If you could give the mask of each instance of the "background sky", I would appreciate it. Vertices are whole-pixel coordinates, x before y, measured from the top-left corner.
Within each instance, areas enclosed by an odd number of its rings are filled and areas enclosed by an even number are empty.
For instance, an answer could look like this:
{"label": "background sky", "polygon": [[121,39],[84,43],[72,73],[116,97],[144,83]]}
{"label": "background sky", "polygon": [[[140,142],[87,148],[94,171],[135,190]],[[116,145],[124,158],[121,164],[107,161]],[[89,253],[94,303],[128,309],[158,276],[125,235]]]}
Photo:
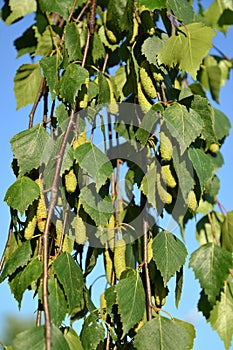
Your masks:
{"label": "background sky", "polygon": [[[1,120],[0,137],[0,162],[1,166],[0,179],[0,255],[2,255],[7,237],[9,221],[10,219],[8,207],[3,201],[6,190],[13,183],[15,179],[10,166],[12,160],[12,156],[9,141],[12,136],[28,127],[28,123],[31,106],[16,111],[16,106],[13,81],[16,70],[22,63],[30,63],[28,56],[24,56],[16,60],[16,51],[13,45],[13,41],[22,34],[26,27],[30,15],[26,19],[7,27],[3,22],[0,22],[0,77],[1,81],[0,90],[0,116]],[[202,314],[197,312],[196,307],[199,298],[200,288],[199,284],[195,279],[192,271],[186,268],[185,272],[183,292],[178,310],[174,307],[174,295],[172,292],[164,308],[175,317],[185,320],[194,324],[196,329],[196,337],[194,350],[219,350],[224,349],[224,345],[217,335],[206,322]],[[37,303],[32,298],[33,294],[29,292],[24,295],[20,313],[18,310],[18,306],[11,293],[6,280],[0,287],[0,341],[1,341],[6,323],[6,316],[10,314],[20,317],[35,317]],[[221,181],[221,188],[218,198],[227,211],[233,210],[233,188],[232,184],[233,166],[233,130],[226,140],[221,150],[224,157],[225,163],[218,173]],[[213,106],[224,112],[228,116],[233,126],[233,75],[231,71],[230,79],[222,89],[220,96],[220,104],[213,103]],[[233,56],[233,27],[228,32],[226,36],[219,34],[214,38],[214,44],[231,59]],[[189,254],[199,247],[195,239],[195,225],[192,223],[187,226],[186,233],[186,242]],[[98,292],[103,289],[103,281],[100,280],[95,283],[95,290]],[[202,4],[206,7],[212,2],[209,0],[204,0]],[[170,285],[170,290],[174,290],[173,281]],[[177,228],[174,233],[179,234],[179,230]],[[4,2],[0,0],[0,8]],[[41,115],[39,109],[37,115]],[[99,268],[98,273],[102,273]]]}

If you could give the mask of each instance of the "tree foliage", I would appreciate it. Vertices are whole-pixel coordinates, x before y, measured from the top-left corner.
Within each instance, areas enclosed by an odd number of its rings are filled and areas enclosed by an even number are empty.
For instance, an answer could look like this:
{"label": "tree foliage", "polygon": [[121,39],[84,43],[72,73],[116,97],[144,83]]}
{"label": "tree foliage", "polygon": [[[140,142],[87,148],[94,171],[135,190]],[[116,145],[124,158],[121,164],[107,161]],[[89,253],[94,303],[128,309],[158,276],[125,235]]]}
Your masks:
{"label": "tree foliage", "polygon": [[[233,20],[233,8],[230,1],[216,1],[205,11],[200,3],[196,13],[190,1],[172,0],[88,0],[46,0],[6,0],[2,9],[2,19],[10,26],[29,14],[34,13],[27,22],[29,26],[14,43],[18,56],[29,55],[33,61],[18,68],[13,82],[18,109],[32,103],[29,128],[18,133],[10,140],[13,156],[12,167],[17,180],[6,190],[5,200],[11,212],[8,238],[1,265],[0,283],[7,278],[12,293],[20,306],[25,290],[32,290],[38,301],[36,326],[16,336],[13,349],[124,349],[192,349],[195,337],[195,326],[171,316],[165,306],[169,280],[175,278],[175,303],[178,308],[182,292],[183,269],[188,253],[183,241],[187,222],[197,216],[196,234],[200,247],[191,254],[189,264],[202,288],[198,307],[229,350],[233,331],[231,320],[233,316],[232,257],[232,212],[226,213],[217,198],[220,182],[216,174],[223,163],[221,147],[230,130],[229,120],[221,111],[213,107],[207,97],[208,90],[216,102],[232,67],[232,61],[222,54],[212,54],[212,40],[218,30],[226,33]],[[98,306],[93,302],[92,288],[87,282],[100,258],[105,270],[104,282],[106,286]],[[180,227],[181,234],[179,238],[160,224],[163,217],[172,217]],[[43,115],[39,124],[33,125],[38,103],[43,103]],[[76,333],[72,326],[75,320],[84,320],[80,334]],[[68,316],[71,325],[64,327],[63,320]]]}

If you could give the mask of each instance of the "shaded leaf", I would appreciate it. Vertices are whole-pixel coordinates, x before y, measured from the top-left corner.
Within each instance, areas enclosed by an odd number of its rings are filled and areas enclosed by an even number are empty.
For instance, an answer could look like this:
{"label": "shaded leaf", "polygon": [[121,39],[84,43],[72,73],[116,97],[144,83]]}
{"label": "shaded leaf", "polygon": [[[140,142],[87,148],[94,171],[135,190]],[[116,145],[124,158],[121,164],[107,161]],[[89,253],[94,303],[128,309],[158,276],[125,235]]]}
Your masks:
{"label": "shaded leaf", "polygon": [[75,331],[75,330],[69,327],[66,327],[64,330],[64,336],[69,346],[70,350],[83,350],[83,347],[81,343],[80,339],[78,335]]}
{"label": "shaded leaf", "polygon": [[195,148],[189,148],[188,153],[189,157],[197,174],[200,183],[201,189],[203,192],[205,187],[206,183],[214,174],[215,169],[214,164],[210,157],[201,149]]}
{"label": "shaded leaf", "polygon": [[153,109],[153,106],[144,116],[140,125],[136,133],[136,137],[140,142],[141,144],[145,145],[150,135],[153,134],[154,130],[155,124],[159,119],[159,115],[158,111]]}
{"label": "shaded leaf", "polygon": [[158,9],[159,10],[167,7],[166,0],[140,0],[140,6],[144,6],[150,10]]}
{"label": "shaded leaf", "polygon": [[[28,348],[28,349],[39,350],[45,350],[44,326],[36,326],[18,334],[14,340],[13,343],[14,350],[24,350]],[[70,349],[62,333],[57,327],[53,326],[52,329],[52,350],[70,350]]]}
{"label": "shaded leaf", "polygon": [[190,108],[189,112],[185,106],[178,104],[173,104],[165,110],[163,117],[166,122],[166,125],[170,132],[173,137],[176,138],[179,143],[181,154],[181,156],[184,152],[190,145],[200,134],[203,126],[203,122],[201,116],[194,110]]}
{"label": "shaded leaf", "polygon": [[222,247],[227,250],[233,253],[233,211],[229,211],[231,212],[227,212],[225,219],[223,223],[222,230]]}
{"label": "shaded leaf", "polygon": [[195,337],[195,330],[193,325],[176,319],[169,320],[169,319],[159,315],[148,322],[140,329],[135,337],[134,346],[139,350],[151,350],[152,345],[153,343],[153,350],[160,350],[162,349],[171,350],[178,349],[176,350],[192,349]]}
{"label": "shaded leaf", "polygon": [[83,280],[83,276],[82,272],[80,268],[71,256],[71,255],[65,252],[56,258],[53,265],[55,274],[56,274],[59,281],[62,285],[68,300],[69,308],[70,312],[81,302],[83,294],[83,289],[84,285]]}
{"label": "shaded leaf", "polygon": [[37,256],[36,258],[29,262],[25,268],[21,271],[19,271],[9,283],[11,291],[15,298],[18,302],[19,308],[20,310],[22,298],[25,291],[31,284],[32,282],[36,281],[41,277],[42,273],[42,264],[40,260],[39,260]]}
{"label": "shaded leaf", "polygon": [[210,322],[212,329],[216,330],[223,341],[224,341],[225,349],[230,349],[232,340],[233,330],[233,325],[232,321],[233,315],[233,283],[229,282],[225,285],[223,293],[221,291],[221,300],[217,302],[210,314],[209,322]]}
{"label": "shaded leaf", "polygon": [[36,38],[35,37],[35,33],[33,29],[33,26],[31,26],[18,38],[14,41],[14,45],[17,51],[17,58],[18,58],[25,54],[30,53],[30,54],[34,52],[36,48],[37,42]]}
{"label": "shaded leaf", "polygon": [[170,279],[174,275],[176,271],[180,271],[181,268],[184,264],[188,253],[186,248],[184,244],[175,236],[171,233],[167,231],[161,231],[154,239],[152,244],[153,254],[153,258],[156,263],[157,267],[160,271],[164,281],[165,286]]}
{"label": "shaded leaf", "polygon": [[82,58],[82,54],[80,40],[80,36],[78,30],[78,29],[75,23],[67,23],[65,27],[65,46],[68,52],[69,60],[70,61],[77,60],[81,60]]}
{"label": "shaded leaf", "polygon": [[105,54],[105,49],[103,44],[101,40],[99,35],[95,32],[93,36],[93,40],[92,57],[94,62],[95,62],[101,58],[104,58],[106,53]]}
{"label": "shaded leaf", "polygon": [[17,161],[19,167],[19,171],[20,175],[24,175],[26,173],[30,172],[33,168],[38,169],[41,165],[41,160],[43,152],[47,143],[50,138],[49,134],[46,131],[42,124],[38,124],[30,129],[21,132],[17,134],[10,140],[12,151]]}
{"label": "shaded leaf", "polygon": [[9,258],[6,262],[0,278],[0,283],[7,277],[11,275],[15,272],[17,268],[25,266],[29,260],[32,252],[31,253],[31,248],[30,241],[27,241],[20,246],[19,246]]}
{"label": "shaded leaf", "polygon": [[231,126],[230,120],[228,119],[224,113],[217,109],[214,109],[214,127],[216,135],[218,140],[221,140],[229,134]]}
{"label": "shaded leaf", "polygon": [[17,104],[17,109],[18,109],[29,104],[35,103],[34,102],[38,93],[39,88],[41,81],[41,76],[39,63],[34,63],[36,64],[24,64],[19,67],[14,78],[14,88]]}
{"label": "shaded leaf", "polygon": [[102,323],[97,322],[99,321],[98,311],[95,311],[85,318],[83,327],[81,333],[80,337],[82,342],[83,349],[86,350],[91,350],[96,349],[100,342],[105,340],[104,339],[105,335],[105,331],[103,326]]}
{"label": "shaded leaf", "polygon": [[187,2],[182,0],[169,0],[167,1],[173,12],[176,17],[180,20],[186,24],[192,22],[194,16],[194,12],[193,8],[190,3]]}
{"label": "shaded leaf", "polygon": [[100,72],[98,74],[98,85],[99,89],[98,100],[98,104],[106,104],[111,102],[110,99],[110,90],[108,82],[106,77]]}
{"label": "shaded leaf", "polygon": [[59,67],[61,63],[61,57],[58,55],[54,55],[50,57],[45,57],[40,60],[40,64],[47,83],[53,100],[58,94],[59,86],[59,82],[58,77]]}
{"label": "shaded leaf", "polygon": [[67,102],[71,104],[72,107],[74,107],[74,102],[78,92],[79,91],[81,90],[82,85],[86,83],[86,79],[89,78],[89,74],[87,70],[79,65],[74,63],[71,63],[66,69],[64,74],[61,79],[60,91],[61,97],[66,99]]}
{"label": "shaded leaf", "polygon": [[122,339],[126,335],[131,328],[142,319],[144,314],[146,305],[145,304],[145,294],[142,282],[138,271],[136,274],[128,276],[128,277],[120,280],[116,287],[116,291],[117,299],[118,309],[121,319],[123,326],[123,332]]}
{"label": "shaded leaf", "polygon": [[92,177],[96,184],[97,192],[100,188],[110,176],[113,171],[112,165],[110,161],[102,151],[91,142],[85,142],[74,151],[75,158],[78,162],[81,168],[87,171],[88,175],[92,176]]}
{"label": "shaded leaf", "polygon": [[62,0],[64,1],[56,0],[40,0],[40,7],[42,11],[50,12],[54,12],[59,14],[60,15],[66,20],[68,19],[73,4],[73,0]]}
{"label": "shaded leaf", "polygon": [[[210,222],[208,215],[205,216],[198,221],[196,225],[196,237],[200,245],[201,245],[212,242],[220,242],[222,227],[222,222],[224,221],[224,217],[221,213],[213,211],[213,212],[209,214],[211,218],[212,224]],[[226,249],[224,246],[222,247]]]}
{"label": "shaded leaf", "polygon": [[156,167],[156,163],[154,162],[152,162],[148,170],[142,180],[141,184],[140,189],[147,198],[148,202],[155,208],[156,208],[156,195],[157,197],[156,190],[156,173],[157,175]]}
{"label": "shaded leaf", "polygon": [[183,284],[183,267],[181,267],[180,271],[176,271],[176,280],[175,297],[175,304],[177,308],[178,308],[181,296]]}
{"label": "shaded leaf", "polygon": [[149,37],[143,42],[142,47],[142,52],[150,63],[155,65],[157,66],[158,65],[157,56],[160,51],[168,38],[169,37],[165,34],[163,34],[162,33],[161,38],[157,36],[153,36]]}
{"label": "shaded leaf", "polygon": [[41,35],[40,33],[37,26],[34,26],[35,34],[36,39],[37,37],[37,46],[35,51],[35,55],[42,56],[47,55],[52,51],[53,45],[53,41],[51,35],[51,31],[48,25],[45,30]]}
{"label": "shaded leaf", "polygon": [[207,27],[202,23],[191,23],[185,27],[179,27],[179,31],[177,35],[172,35],[166,42],[161,50],[158,54],[159,63],[167,65],[171,67],[178,65],[181,70],[190,74],[195,81],[197,72],[202,61],[212,46],[212,39],[215,34],[214,30],[209,27]]}
{"label": "shaded leaf", "polygon": [[209,301],[214,304],[217,297],[222,287],[224,282],[227,278],[229,274],[229,269],[232,268],[232,258],[231,253],[213,243],[207,243],[192,253],[190,260],[189,266],[193,269],[195,276],[199,281],[207,296]]}
{"label": "shaded leaf", "polygon": [[32,204],[34,200],[38,199],[40,192],[39,186],[32,180],[29,178],[25,176],[23,176],[14,182],[8,189],[5,196],[4,201],[6,201],[8,205],[14,209],[18,210],[21,214],[22,215],[27,208]]}
{"label": "shaded leaf", "polygon": [[96,191],[94,186],[90,185],[81,189],[79,198],[80,202],[87,214],[91,215],[90,216],[95,222],[97,226],[104,227],[107,223],[114,211],[111,200],[107,197],[103,199]]}
{"label": "shaded leaf", "polygon": [[66,301],[64,293],[59,284],[57,279],[55,277],[51,276],[50,277],[48,283],[49,299],[50,313],[52,322],[57,326],[60,326],[66,315],[67,309],[67,301]]}

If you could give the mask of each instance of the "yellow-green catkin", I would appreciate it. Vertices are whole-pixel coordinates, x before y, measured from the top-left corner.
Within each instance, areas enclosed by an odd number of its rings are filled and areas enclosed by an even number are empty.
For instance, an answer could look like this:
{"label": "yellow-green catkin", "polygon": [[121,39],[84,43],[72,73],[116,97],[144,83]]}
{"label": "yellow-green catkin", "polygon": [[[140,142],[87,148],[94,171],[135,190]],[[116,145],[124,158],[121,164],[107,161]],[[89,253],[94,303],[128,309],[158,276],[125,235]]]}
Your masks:
{"label": "yellow-green catkin", "polygon": [[171,204],[172,202],[172,197],[170,193],[168,193],[161,183],[161,178],[160,173],[157,173],[156,183],[157,185],[157,189],[159,196],[161,200],[164,204]]}
{"label": "yellow-green catkin", "polygon": [[176,186],[176,181],[172,174],[170,167],[170,164],[166,164],[168,165],[163,165],[161,168],[161,170],[162,178],[164,182],[168,187],[173,188]]}
{"label": "yellow-green catkin", "polygon": [[165,134],[162,130],[160,133],[160,151],[162,158],[166,161],[170,161],[172,157],[172,155],[173,149],[172,144],[170,140]]}
{"label": "yellow-green catkin", "polygon": [[68,193],[72,193],[75,192],[77,185],[77,179],[73,169],[71,169],[65,176],[65,186]]}
{"label": "yellow-green catkin", "polygon": [[157,92],[152,80],[149,74],[149,65],[147,61],[143,61],[139,71],[140,79],[143,89],[148,97],[153,99],[156,98],[157,94]]}
{"label": "yellow-green catkin", "polygon": [[45,201],[43,193],[43,185],[41,179],[38,179],[34,181],[39,185],[40,189],[40,197],[38,201],[37,214],[37,224],[39,231],[43,233],[45,228],[47,216],[47,212],[46,208]]}
{"label": "yellow-green catkin", "polygon": [[121,240],[118,240],[114,250],[114,267],[116,275],[116,277],[119,281],[122,272],[126,269],[126,256],[125,258],[126,246],[125,242],[123,239],[119,239]]}

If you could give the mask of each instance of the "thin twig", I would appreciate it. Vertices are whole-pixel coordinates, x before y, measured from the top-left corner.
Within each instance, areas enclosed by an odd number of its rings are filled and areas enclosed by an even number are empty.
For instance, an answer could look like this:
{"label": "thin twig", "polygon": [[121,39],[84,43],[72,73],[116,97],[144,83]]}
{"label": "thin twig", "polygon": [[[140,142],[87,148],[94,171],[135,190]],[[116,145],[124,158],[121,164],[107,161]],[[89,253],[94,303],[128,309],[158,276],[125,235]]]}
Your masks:
{"label": "thin twig", "polygon": [[63,224],[62,229],[62,233],[59,246],[58,254],[59,256],[62,252],[62,249],[64,241],[66,227],[68,218],[68,214],[70,207],[68,200],[67,202],[65,212]]}
{"label": "thin twig", "polygon": [[89,20],[89,24],[90,34],[93,35],[95,30],[95,22],[96,6],[96,0],[92,0],[91,3],[90,15]]}
{"label": "thin twig", "polygon": [[231,61],[229,57],[225,54],[217,47],[214,45],[213,44],[213,48],[220,54],[221,54],[221,55],[225,60],[230,61]]}
{"label": "thin twig", "polygon": [[44,95],[44,99],[43,114],[43,124],[46,129],[47,121],[48,105],[48,91],[46,91]]}
{"label": "thin twig", "polygon": [[227,213],[227,211],[226,209],[221,202],[216,198],[215,197],[215,201],[218,205],[221,212],[225,217]]}
{"label": "thin twig", "polygon": [[43,95],[45,86],[46,86],[46,81],[45,77],[42,77],[39,89],[34,103],[31,111],[29,115],[29,129],[32,128],[33,124],[34,117],[35,113],[36,110],[40,100]]}
{"label": "thin twig", "polygon": [[104,74],[106,70],[107,63],[109,56],[109,55],[107,52],[106,54],[103,65],[102,69],[102,73]]}
{"label": "thin twig", "polygon": [[71,20],[76,7],[77,0],[74,0],[73,3],[70,14],[69,13],[68,22],[72,21]]}
{"label": "thin twig", "polygon": [[76,20],[76,22],[78,22],[82,16],[86,9],[87,9],[91,2],[91,0],[88,0],[85,5],[80,12]]}

